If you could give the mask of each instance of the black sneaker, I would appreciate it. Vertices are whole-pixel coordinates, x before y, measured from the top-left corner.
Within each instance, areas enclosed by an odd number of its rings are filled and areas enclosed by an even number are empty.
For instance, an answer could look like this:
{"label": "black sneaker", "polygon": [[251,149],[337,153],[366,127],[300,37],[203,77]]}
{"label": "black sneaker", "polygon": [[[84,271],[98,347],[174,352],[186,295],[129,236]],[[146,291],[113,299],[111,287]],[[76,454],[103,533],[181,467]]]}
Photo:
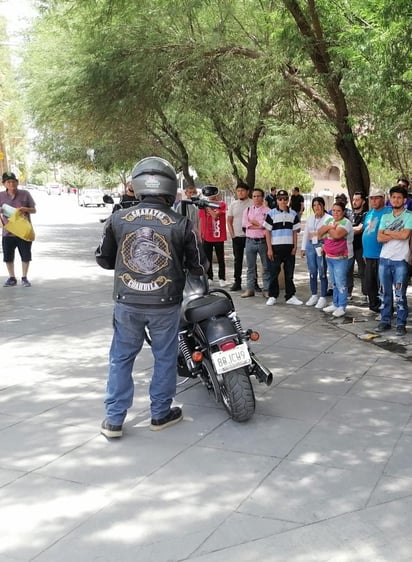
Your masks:
{"label": "black sneaker", "polygon": [[235,283],[230,287],[230,291],[240,291],[242,290],[241,285],[240,285],[236,283]]}
{"label": "black sneaker", "polygon": [[118,438],[122,437],[122,425],[116,425],[110,424],[110,422],[106,419],[102,422],[101,427],[101,434],[102,434],[107,438],[111,439],[112,438]]}
{"label": "black sneaker", "polygon": [[254,290],[254,291],[258,293],[262,293],[262,289],[259,285],[255,285]]}
{"label": "black sneaker", "polygon": [[395,336],[405,336],[406,334],[406,327],[403,325],[398,325],[396,328]]}
{"label": "black sneaker", "polygon": [[331,297],[329,296],[333,296],[333,289],[328,289],[326,295],[326,296]]}
{"label": "black sneaker", "polygon": [[158,419],[151,419],[151,424],[150,429],[153,431],[157,431],[166,428],[179,422],[183,419],[183,415],[182,411],[180,407],[173,407],[165,417]]}
{"label": "black sneaker", "polygon": [[380,322],[376,328],[375,327],[375,332],[381,333],[382,332],[387,331],[391,329],[391,324],[386,324],[388,323]]}

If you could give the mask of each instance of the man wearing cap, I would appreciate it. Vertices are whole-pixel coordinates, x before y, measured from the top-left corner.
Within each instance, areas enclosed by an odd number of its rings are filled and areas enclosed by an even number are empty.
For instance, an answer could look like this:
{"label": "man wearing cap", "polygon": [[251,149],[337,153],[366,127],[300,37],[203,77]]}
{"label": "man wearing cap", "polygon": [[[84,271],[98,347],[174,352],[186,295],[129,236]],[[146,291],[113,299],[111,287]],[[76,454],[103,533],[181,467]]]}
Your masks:
{"label": "man wearing cap", "polygon": [[385,194],[383,190],[378,188],[372,188],[369,194],[369,203],[370,209],[367,213],[364,219],[362,237],[363,256],[365,264],[364,279],[366,293],[368,297],[369,309],[374,312],[379,313],[381,304],[379,294],[379,257],[383,245],[377,238],[380,220],[384,214],[391,211],[385,205]]}
{"label": "man wearing cap", "polygon": [[269,297],[265,305],[271,306],[275,304],[279,295],[279,286],[278,277],[283,263],[285,282],[285,294],[286,304],[291,305],[300,305],[304,304],[295,295],[296,291],[293,279],[295,264],[295,258],[297,247],[297,237],[300,230],[300,222],[299,215],[293,210],[288,208],[289,197],[286,190],[280,189],[277,193],[277,208],[269,211],[263,224],[266,230],[265,234],[267,245],[267,252],[269,260],[270,279],[269,283],[268,292]]}
{"label": "man wearing cap", "polygon": [[[3,260],[6,264],[9,276],[4,285],[4,287],[16,286],[17,282],[14,266],[15,250],[18,249],[22,263],[22,277],[21,282],[24,287],[30,287],[31,285],[27,278],[28,269],[32,256],[31,250],[32,242],[24,240],[8,232],[6,228],[3,228],[2,235]],[[18,189],[18,181],[14,173],[6,172],[2,174],[2,182],[6,190],[0,193],[0,209],[4,203],[20,210],[24,217],[30,221],[30,214],[36,213],[35,203],[29,191]],[[0,218],[2,224],[7,224],[7,218],[1,213]]]}

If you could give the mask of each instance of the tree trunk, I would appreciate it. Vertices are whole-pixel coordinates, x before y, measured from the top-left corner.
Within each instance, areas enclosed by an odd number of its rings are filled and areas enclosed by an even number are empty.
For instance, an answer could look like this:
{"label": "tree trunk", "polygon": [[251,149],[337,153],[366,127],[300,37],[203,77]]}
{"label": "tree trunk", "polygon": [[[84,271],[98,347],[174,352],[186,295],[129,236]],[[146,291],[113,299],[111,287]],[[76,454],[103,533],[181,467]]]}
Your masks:
{"label": "tree trunk", "polygon": [[247,169],[246,178],[246,182],[250,189],[251,190],[253,190],[255,186],[256,178],[256,170],[258,162],[257,154],[254,155],[250,155],[250,156],[248,160],[246,171]]}
{"label": "tree trunk", "polygon": [[355,141],[355,135],[349,123],[350,114],[344,90],[342,88],[342,74],[332,62],[329,39],[325,37],[315,0],[307,0],[303,4],[306,9],[305,13],[297,0],[283,0],[285,6],[295,20],[299,31],[306,42],[307,52],[312,61],[315,70],[321,79],[327,94],[328,98],[298,75],[298,69],[289,64],[284,72],[284,76],[316,104],[336,128],[335,145],[344,163],[345,169],[344,171],[350,199],[355,191],[362,191],[366,197],[369,193],[370,181],[368,169],[364,160],[360,153]]}
{"label": "tree trunk", "polygon": [[369,193],[370,183],[370,178],[367,166],[352,136],[347,134],[343,135],[339,134],[336,140],[336,147],[344,163],[344,172],[350,200],[351,201],[354,193],[358,191],[363,193],[366,197]]}

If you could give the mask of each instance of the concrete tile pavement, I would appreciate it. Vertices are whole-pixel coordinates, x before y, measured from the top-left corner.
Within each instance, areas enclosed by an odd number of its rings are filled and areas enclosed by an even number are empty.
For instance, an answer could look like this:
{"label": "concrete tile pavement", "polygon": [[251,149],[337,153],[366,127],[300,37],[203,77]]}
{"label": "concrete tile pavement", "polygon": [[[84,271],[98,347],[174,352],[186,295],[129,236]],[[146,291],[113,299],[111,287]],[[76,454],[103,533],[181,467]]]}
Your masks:
{"label": "concrete tile pavement", "polygon": [[[358,338],[377,323],[365,315],[362,307],[350,305],[347,318],[334,320],[314,308],[279,305],[267,307],[262,297],[243,299],[233,295],[243,324],[259,329],[263,337],[254,347],[274,372],[274,384],[269,388],[254,383],[257,399],[256,416],[246,424],[233,423],[196,380],[179,387],[176,402],[184,407],[185,421],[163,432],[149,432],[148,389],[152,356],[146,347],[135,366],[135,401],[126,422],[124,439],[108,443],[99,433],[111,330],[111,274],[94,266],[93,253],[102,229],[98,219],[105,211],[79,208],[66,198],[66,213],[56,221],[56,202],[42,201],[45,210],[36,217],[37,239],[31,273],[33,288],[0,288],[0,448],[0,500],[2,519],[0,562],[110,561],[222,561],[315,562],[411,561],[410,521],[412,513],[412,379],[410,363],[412,337],[410,323],[407,338],[365,341]],[[304,264],[300,259],[297,274],[298,296],[307,297],[308,285]]]}

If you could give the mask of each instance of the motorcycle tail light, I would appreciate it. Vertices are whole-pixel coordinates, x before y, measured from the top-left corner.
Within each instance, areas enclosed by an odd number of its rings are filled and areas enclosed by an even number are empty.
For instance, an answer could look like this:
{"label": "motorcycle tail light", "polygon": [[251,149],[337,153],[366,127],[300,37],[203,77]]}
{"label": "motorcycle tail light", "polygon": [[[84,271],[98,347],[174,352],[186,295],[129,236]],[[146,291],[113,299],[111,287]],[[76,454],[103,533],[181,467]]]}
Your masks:
{"label": "motorcycle tail light", "polygon": [[203,353],[200,351],[194,351],[191,356],[193,361],[195,362],[199,362],[203,361]]}
{"label": "motorcycle tail light", "polygon": [[221,351],[227,351],[236,347],[236,343],[233,341],[229,341],[221,344],[220,347]]}
{"label": "motorcycle tail light", "polygon": [[258,341],[260,338],[260,334],[258,332],[254,331],[253,330],[250,334],[250,340],[253,341]]}

